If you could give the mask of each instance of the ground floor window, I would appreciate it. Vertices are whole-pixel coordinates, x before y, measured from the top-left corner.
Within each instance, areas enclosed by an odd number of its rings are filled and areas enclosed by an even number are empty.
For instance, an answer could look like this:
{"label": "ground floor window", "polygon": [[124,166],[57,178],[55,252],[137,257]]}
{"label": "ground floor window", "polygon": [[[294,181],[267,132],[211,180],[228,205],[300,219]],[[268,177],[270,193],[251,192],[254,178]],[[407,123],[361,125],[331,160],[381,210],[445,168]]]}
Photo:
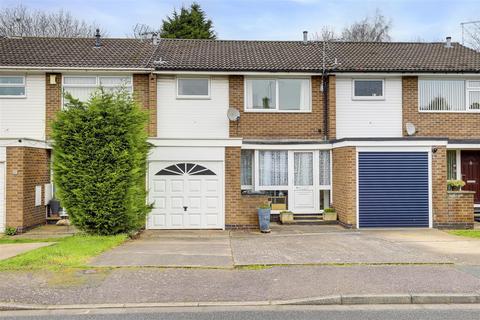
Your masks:
{"label": "ground floor window", "polygon": [[331,205],[331,150],[242,150],[241,159],[241,183],[243,192],[261,192],[270,196],[273,210],[288,210],[300,213],[318,213]]}
{"label": "ground floor window", "polygon": [[457,151],[455,150],[447,150],[447,179],[449,180],[453,180],[457,179]]}

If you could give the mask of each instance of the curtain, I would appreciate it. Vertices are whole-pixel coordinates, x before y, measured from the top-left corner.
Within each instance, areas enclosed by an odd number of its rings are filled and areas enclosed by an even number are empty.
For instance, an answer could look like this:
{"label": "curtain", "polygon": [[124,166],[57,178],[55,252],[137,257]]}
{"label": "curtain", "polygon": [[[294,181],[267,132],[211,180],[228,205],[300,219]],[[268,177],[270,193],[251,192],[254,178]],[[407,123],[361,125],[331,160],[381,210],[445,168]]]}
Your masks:
{"label": "curtain", "polygon": [[242,150],[241,153],[241,185],[244,186],[252,186],[253,184],[252,174],[253,170],[253,157],[254,151],[252,150]]}
{"label": "curtain", "polygon": [[328,150],[320,150],[319,153],[319,161],[320,171],[319,169],[320,175],[320,185],[330,185],[330,151]]}
{"label": "curtain", "polygon": [[456,160],[456,150],[447,150],[447,179],[452,180],[456,180],[456,165],[457,167]]}
{"label": "curtain", "polygon": [[294,180],[295,186],[309,186],[313,185],[313,152],[294,152]]}
{"label": "curtain", "polygon": [[259,186],[288,186],[288,151],[259,151]]}

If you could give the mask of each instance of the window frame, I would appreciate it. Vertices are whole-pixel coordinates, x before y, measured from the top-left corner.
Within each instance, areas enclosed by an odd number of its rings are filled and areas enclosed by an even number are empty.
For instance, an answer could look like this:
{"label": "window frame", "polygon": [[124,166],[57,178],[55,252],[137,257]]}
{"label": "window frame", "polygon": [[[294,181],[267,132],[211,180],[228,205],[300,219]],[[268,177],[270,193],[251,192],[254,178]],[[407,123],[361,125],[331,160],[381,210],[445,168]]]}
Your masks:
{"label": "window frame", "polygon": [[[352,95],[351,93],[352,100],[365,101],[380,101],[385,100],[385,79],[383,78],[356,78],[352,79]],[[376,81],[381,81],[382,85],[382,95],[380,96],[356,96],[355,94],[355,90],[356,82],[358,81],[371,81],[369,82]]]}
{"label": "window frame", "polygon": [[[480,113],[480,109],[470,109],[469,93],[472,92],[480,91],[480,87],[478,88],[473,87],[469,87],[469,83],[473,81],[480,81],[480,78],[462,78],[444,77],[440,78],[424,77],[420,78],[419,76],[417,86],[417,108],[418,112],[423,113]],[[465,90],[464,94],[465,100],[465,110],[422,110],[420,100],[421,96],[420,87],[420,80],[442,80],[446,81],[451,80],[460,80],[464,81],[464,86]]]}
{"label": "window frame", "polygon": [[[261,113],[312,113],[312,82],[311,77],[299,76],[288,76],[284,77],[278,76],[280,77],[244,77],[244,112]],[[308,92],[309,96],[307,108],[303,110],[301,108],[297,110],[281,110],[280,107],[279,80],[307,80],[308,84]],[[275,108],[267,109],[257,109],[249,107],[249,101],[253,98],[249,96],[247,88],[247,83],[251,80],[268,80],[275,81]]]}
{"label": "window frame", "polygon": [[[175,89],[176,99],[179,100],[207,100],[211,99],[211,78],[207,76],[202,76],[198,77],[194,76],[177,76],[175,82]],[[207,86],[208,90],[208,94],[206,95],[181,95],[179,92],[179,81],[182,80],[207,80],[208,85]]]}
{"label": "window frame", "polygon": [[[255,150],[253,149],[241,149],[241,153],[242,152],[245,150],[251,152],[251,160],[252,164],[251,169],[251,184],[249,185],[245,185],[241,184],[241,190],[254,190],[255,188]],[[242,164],[240,167],[240,172],[241,182],[242,180],[242,172],[243,174],[242,168]]]}
{"label": "window frame", "polygon": [[[91,88],[95,90],[101,86],[100,78],[118,78],[120,77],[129,78],[129,82],[130,84],[125,87],[129,88],[132,95],[134,90],[133,78],[132,74],[105,75],[99,74],[84,75],[84,74],[80,75],[76,74],[62,74],[62,84],[61,82],[62,89],[62,108],[65,104],[65,100],[64,95],[66,88]],[[91,84],[65,84],[65,78],[69,77],[80,78],[91,78],[95,77],[96,80],[95,85]],[[119,87],[114,85],[103,85],[103,87],[108,88],[114,88]]]}
{"label": "window frame", "polygon": [[22,84],[1,84],[0,82],[0,87],[23,87],[24,89],[24,94],[22,95],[0,95],[0,99],[22,99],[27,97],[27,96],[26,75],[0,75],[1,78],[22,78]]}

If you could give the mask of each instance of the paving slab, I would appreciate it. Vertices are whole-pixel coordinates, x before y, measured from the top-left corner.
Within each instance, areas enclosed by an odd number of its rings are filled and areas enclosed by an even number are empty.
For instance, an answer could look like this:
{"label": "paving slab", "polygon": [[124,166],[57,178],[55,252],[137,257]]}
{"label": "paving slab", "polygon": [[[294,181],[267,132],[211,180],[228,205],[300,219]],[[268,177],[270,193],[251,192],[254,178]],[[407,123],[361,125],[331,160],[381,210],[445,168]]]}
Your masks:
{"label": "paving slab", "polygon": [[130,266],[195,267],[226,268],[233,268],[233,261],[228,232],[220,231],[197,231],[180,231],[172,232],[152,231],[146,232],[137,240],[129,241],[122,245],[101,255],[93,260],[92,266]]}
{"label": "paving slab", "polygon": [[26,252],[54,244],[52,243],[48,243],[45,242],[41,243],[30,243],[8,244],[0,244],[0,260],[2,260],[10,258]]}
{"label": "paving slab", "polygon": [[344,295],[412,295],[429,294],[445,295],[460,294],[470,296],[480,293],[480,279],[451,266],[365,266],[294,266],[274,267],[256,270],[234,269],[145,268],[119,268],[106,271],[103,277],[93,274],[79,274],[75,285],[68,285],[49,280],[56,274],[20,273],[22,272],[0,273],[0,302],[31,304],[138,303],[241,301],[254,301],[300,299]]}

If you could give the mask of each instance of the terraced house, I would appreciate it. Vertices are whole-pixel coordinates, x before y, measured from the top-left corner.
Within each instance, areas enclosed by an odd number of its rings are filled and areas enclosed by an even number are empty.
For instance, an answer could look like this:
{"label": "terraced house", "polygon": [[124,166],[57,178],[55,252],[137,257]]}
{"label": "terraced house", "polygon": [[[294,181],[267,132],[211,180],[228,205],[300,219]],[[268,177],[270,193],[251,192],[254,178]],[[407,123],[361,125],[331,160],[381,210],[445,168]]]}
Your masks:
{"label": "terraced house", "polygon": [[[342,225],[353,228],[376,227],[415,227],[472,228],[475,209],[480,203],[480,54],[448,39],[443,43],[371,43],[292,41],[243,41],[154,39],[150,41],[132,39],[2,38],[0,44],[0,230],[9,225],[21,231],[46,222],[46,206],[54,191],[50,173],[51,152],[50,125],[63,104],[62,93],[66,91],[81,99],[86,99],[99,86],[110,88],[125,86],[149,114],[148,132],[154,147],[149,157],[148,177],[149,199],[155,206],[145,224],[148,229],[216,229],[257,226],[256,209],[264,200],[272,201],[273,213],[288,209],[296,214],[321,215],[326,207],[335,207]],[[461,179],[467,182],[463,192],[447,191],[447,179]]]}

